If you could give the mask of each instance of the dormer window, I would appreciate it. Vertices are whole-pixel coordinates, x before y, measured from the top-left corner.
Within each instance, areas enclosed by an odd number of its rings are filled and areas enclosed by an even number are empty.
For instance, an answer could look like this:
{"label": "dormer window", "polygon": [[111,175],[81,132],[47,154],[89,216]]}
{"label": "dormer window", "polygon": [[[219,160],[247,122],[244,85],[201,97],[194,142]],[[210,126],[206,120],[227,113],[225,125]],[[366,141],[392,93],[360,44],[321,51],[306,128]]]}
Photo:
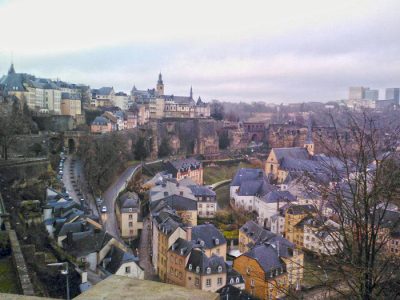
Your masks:
{"label": "dormer window", "polygon": [[209,267],[208,266],[206,270],[207,274],[211,274],[211,268]]}
{"label": "dormer window", "polygon": [[221,273],[222,271],[222,266],[218,266],[218,272]]}
{"label": "dormer window", "polygon": [[196,273],[200,273],[200,267],[198,265],[196,268]]}
{"label": "dormer window", "polygon": [[234,279],[232,277],[230,280],[230,284],[233,284],[234,283]]}
{"label": "dormer window", "polygon": [[189,270],[192,270],[192,264],[189,264]]}
{"label": "dormer window", "polygon": [[240,283],[240,280],[238,276],[236,279],[236,283]]}
{"label": "dormer window", "polygon": [[247,267],[246,272],[249,276],[250,275],[251,269],[250,267]]}
{"label": "dormer window", "polygon": [[219,239],[217,237],[215,240],[215,245],[219,245]]}

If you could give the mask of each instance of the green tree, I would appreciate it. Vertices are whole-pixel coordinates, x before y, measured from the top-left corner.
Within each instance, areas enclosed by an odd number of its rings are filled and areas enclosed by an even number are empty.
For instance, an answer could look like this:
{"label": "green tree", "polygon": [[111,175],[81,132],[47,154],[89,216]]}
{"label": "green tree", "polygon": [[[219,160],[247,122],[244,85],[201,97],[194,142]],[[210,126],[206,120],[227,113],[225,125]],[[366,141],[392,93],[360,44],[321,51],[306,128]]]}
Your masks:
{"label": "green tree", "polygon": [[134,155],[136,160],[145,160],[148,155],[148,147],[147,147],[145,138],[141,137],[139,137],[135,144],[134,149]]}
{"label": "green tree", "polygon": [[158,157],[160,158],[169,156],[171,153],[171,149],[168,140],[164,138],[161,143],[158,150]]}

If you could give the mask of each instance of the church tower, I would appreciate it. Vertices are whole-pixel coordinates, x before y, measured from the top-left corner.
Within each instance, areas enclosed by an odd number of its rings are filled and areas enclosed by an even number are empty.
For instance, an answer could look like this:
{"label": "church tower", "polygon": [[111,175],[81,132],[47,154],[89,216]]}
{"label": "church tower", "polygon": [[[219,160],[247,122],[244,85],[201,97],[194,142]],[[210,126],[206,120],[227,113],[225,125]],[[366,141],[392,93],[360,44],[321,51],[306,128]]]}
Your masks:
{"label": "church tower", "polygon": [[307,135],[304,146],[310,155],[312,156],[315,154],[314,147],[313,139],[312,134],[312,129],[311,118],[309,118],[308,121]]}
{"label": "church tower", "polygon": [[162,78],[162,75],[160,71],[159,75],[156,88],[157,94],[159,96],[163,96],[164,94],[164,86]]}

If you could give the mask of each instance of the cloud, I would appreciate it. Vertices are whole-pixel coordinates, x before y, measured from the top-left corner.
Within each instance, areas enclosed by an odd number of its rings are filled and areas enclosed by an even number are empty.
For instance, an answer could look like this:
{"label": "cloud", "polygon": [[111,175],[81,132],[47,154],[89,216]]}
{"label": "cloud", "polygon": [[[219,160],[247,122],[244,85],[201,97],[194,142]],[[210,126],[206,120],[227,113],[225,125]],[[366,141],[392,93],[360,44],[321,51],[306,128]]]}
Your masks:
{"label": "cloud", "polygon": [[94,87],[113,86],[118,90],[129,91],[134,84],[139,88],[149,88],[155,85],[158,72],[162,71],[167,92],[173,94],[187,94],[192,84],[196,94],[207,100],[218,98],[223,100],[270,101],[280,102],[314,100],[324,101],[346,97],[348,85],[367,85],[380,88],[400,85],[400,40],[400,19],[396,14],[400,6],[397,1],[383,1],[377,5],[375,1],[319,1],[315,0],[295,1],[254,1],[248,2],[222,1],[152,1],[101,1],[21,0],[0,2],[0,28],[5,28],[0,46],[0,69],[7,70],[12,50],[17,70],[41,76],[89,84]]}

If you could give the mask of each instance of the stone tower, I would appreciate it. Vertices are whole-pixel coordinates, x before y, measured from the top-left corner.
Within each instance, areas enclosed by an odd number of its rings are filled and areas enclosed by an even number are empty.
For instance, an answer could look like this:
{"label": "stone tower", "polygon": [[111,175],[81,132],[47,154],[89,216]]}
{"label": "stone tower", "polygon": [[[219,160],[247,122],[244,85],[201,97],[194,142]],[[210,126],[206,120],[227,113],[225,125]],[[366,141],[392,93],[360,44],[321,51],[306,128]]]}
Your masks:
{"label": "stone tower", "polygon": [[163,96],[164,94],[164,86],[162,78],[162,75],[160,71],[159,75],[156,88],[157,94],[159,96]]}

